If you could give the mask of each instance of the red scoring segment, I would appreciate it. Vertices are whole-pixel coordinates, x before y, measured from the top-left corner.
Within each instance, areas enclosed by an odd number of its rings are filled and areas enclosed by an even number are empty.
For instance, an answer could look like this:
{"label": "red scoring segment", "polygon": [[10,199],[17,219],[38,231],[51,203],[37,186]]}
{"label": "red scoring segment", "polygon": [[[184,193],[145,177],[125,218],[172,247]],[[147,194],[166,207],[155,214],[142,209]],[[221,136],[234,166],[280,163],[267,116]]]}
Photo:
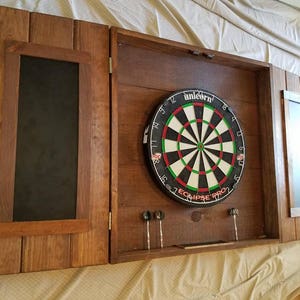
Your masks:
{"label": "red scoring segment", "polygon": [[180,107],[179,107],[172,113],[174,116],[183,109],[181,105]]}
{"label": "red scoring segment", "polygon": [[216,109],[215,108],[214,113],[215,113],[222,119],[223,119],[223,115]]}
{"label": "red scoring segment", "polygon": [[178,177],[176,177],[176,181],[180,183],[182,186],[186,187],[187,184]]}
{"label": "red scoring segment", "polygon": [[203,107],[204,105],[204,103],[202,103],[194,102],[193,104],[194,106],[198,106]]}

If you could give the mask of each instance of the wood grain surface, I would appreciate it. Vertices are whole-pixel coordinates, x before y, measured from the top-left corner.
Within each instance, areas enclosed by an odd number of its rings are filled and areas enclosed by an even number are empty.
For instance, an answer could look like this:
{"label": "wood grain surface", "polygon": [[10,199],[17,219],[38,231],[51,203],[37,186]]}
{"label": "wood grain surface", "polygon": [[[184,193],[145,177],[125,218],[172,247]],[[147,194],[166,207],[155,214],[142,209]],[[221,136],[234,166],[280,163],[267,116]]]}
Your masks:
{"label": "wood grain surface", "polygon": [[[6,40],[11,39],[22,41],[28,41],[29,29],[29,13],[24,11],[12,9],[4,7],[0,7],[0,61],[0,108],[1,106],[0,117],[1,129],[2,127],[2,121],[4,116],[2,116],[3,97],[4,87],[4,55],[5,47],[4,45]],[[21,254],[21,237],[13,237],[11,238],[1,238],[0,241],[1,248],[0,255],[0,274],[15,273],[20,272]],[[0,185],[3,189],[3,183],[5,186],[5,175],[1,172],[0,179]],[[0,151],[2,151],[2,139],[0,142]],[[0,203],[0,210],[2,211],[3,207]],[[5,220],[8,216],[6,213]],[[2,197],[1,200],[6,201]],[[9,216],[11,216],[11,212],[9,212]],[[2,222],[4,220],[0,217]],[[5,208],[4,211],[8,212]]]}
{"label": "wood grain surface", "polygon": [[13,217],[14,188],[15,174],[16,141],[17,131],[18,109],[18,93],[20,64],[18,55],[13,54],[5,54],[5,70],[4,89],[2,105],[2,110],[3,114],[1,128],[1,137],[0,160],[1,177],[0,178],[0,220],[4,222],[7,221],[12,221]]}
{"label": "wood grain surface", "polygon": [[[3,166],[0,181],[0,193],[2,197],[0,218],[1,244],[6,249],[0,252],[0,273],[27,272],[105,263],[108,261],[108,228],[110,148],[109,141],[109,71],[108,67],[109,45],[108,27],[96,24],[36,13],[28,13],[12,9],[0,8],[1,19],[5,20],[1,25],[0,39],[1,45],[1,57],[4,62],[4,43],[8,54],[7,60],[10,66],[7,86],[16,86],[7,89],[16,93],[13,98],[18,99],[18,64],[20,55],[28,55],[75,62],[80,63],[79,72],[79,120],[78,175],[76,220],[29,222],[20,222],[8,223],[12,220],[14,168],[10,162],[14,160],[15,144],[11,145],[9,149],[2,147],[2,158],[0,162]],[[3,138],[9,146],[8,140],[16,140],[15,128],[16,120],[12,122],[11,115],[17,116],[17,107],[10,104],[18,101],[6,101],[11,112],[5,115],[7,130],[2,131]],[[1,79],[0,88],[3,92],[4,67],[1,63],[0,73]],[[7,257],[8,264],[2,265]],[[8,152],[13,159],[8,160]],[[22,246],[20,236],[23,236]],[[7,179],[13,183],[8,184]],[[1,106],[3,102],[1,97]]]}
{"label": "wood grain surface", "polygon": [[[297,75],[293,74],[289,72],[286,72],[286,89],[289,91],[300,93],[300,77]],[[298,241],[300,238],[300,217],[296,217],[295,219],[296,231],[296,237]]]}
{"label": "wood grain surface", "polygon": [[110,96],[111,100],[111,170],[110,177],[111,175],[110,196],[110,205],[112,214],[111,219],[110,244],[110,262],[116,261],[119,251],[119,225],[119,196],[118,194],[119,190],[118,188],[119,176],[117,171],[119,166],[119,158],[118,154],[119,148],[119,139],[118,130],[119,126],[118,109],[118,91],[119,87],[118,82],[118,33],[115,27],[110,30],[110,55],[112,59],[111,68],[112,68]]}
{"label": "wood grain surface", "polygon": [[50,235],[53,235],[70,233],[87,232],[89,229],[89,223],[88,219],[67,219],[65,220],[38,221],[11,222],[0,222],[0,237],[25,236]]}
{"label": "wood grain surface", "polygon": [[294,240],[296,239],[295,222],[294,218],[290,218],[289,207],[287,174],[286,157],[285,144],[283,134],[284,127],[283,120],[282,90],[286,90],[286,75],[285,71],[275,67],[273,67],[273,83],[272,98],[274,138],[275,136],[274,145],[274,152],[276,169],[275,173],[277,198],[279,199],[279,216],[280,220],[279,225],[281,241],[285,242]]}
{"label": "wood grain surface", "polygon": [[108,64],[109,46],[108,37],[109,39],[108,27],[87,22],[75,21],[75,49],[90,53],[92,63],[90,71],[90,85],[91,117],[91,125],[89,138],[91,150],[91,154],[89,160],[91,171],[89,197],[89,210],[90,232],[77,234],[72,236],[72,266],[79,266],[101,264],[108,262],[108,220],[109,198],[110,146],[109,141],[110,137],[109,114],[109,79]]}
{"label": "wood grain surface", "polygon": [[45,236],[34,237],[25,237],[23,240],[22,261],[21,272],[29,272],[43,270],[61,269],[70,267],[70,235],[43,235]]}
{"label": "wood grain surface", "polygon": [[274,139],[276,139],[273,132],[273,126],[274,122],[273,118],[272,101],[272,87],[273,83],[271,70],[259,72],[258,79],[259,111],[259,130],[261,138],[259,143],[261,156],[262,177],[264,210],[265,228],[265,235],[271,238],[279,238],[279,221],[278,217],[279,203],[276,192],[275,164],[274,149]]}

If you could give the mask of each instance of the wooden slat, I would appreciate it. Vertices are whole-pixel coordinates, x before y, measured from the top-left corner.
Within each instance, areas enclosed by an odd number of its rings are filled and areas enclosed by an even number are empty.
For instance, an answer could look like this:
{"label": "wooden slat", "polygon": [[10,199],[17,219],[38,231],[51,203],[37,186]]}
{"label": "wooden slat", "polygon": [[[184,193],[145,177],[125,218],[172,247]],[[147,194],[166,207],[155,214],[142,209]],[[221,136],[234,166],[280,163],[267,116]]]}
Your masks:
{"label": "wooden slat", "polygon": [[91,176],[90,172],[91,164],[90,160],[91,144],[90,142],[91,138],[91,116],[92,112],[91,107],[91,91],[90,80],[91,78],[90,65],[84,64],[80,64],[79,69],[79,117],[78,140],[78,155],[77,178],[77,197],[76,218],[89,218],[89,211],[90,177]]}
{"label": "wooden slat", "polygon": [[125,29],[117,28],[113,27],[112,30],[117,32],[119,35],[119,39],[120,43],[125,44],[130,44],[141,48],[154,50],[161,53],[172,53],[179,56],[191,56],[193,55],[198,57],[198,59],[206,60],[210,60],[214,62],[214,63],[251,70],[257,70],[263,67],[269,67],[268,63],[263,62],[238,56],[216,51],[198,47],[152,36],[143,34],[137,32],[129,31]]}
{"label": "wooden slat", "polygon": [[70,265],[69,261],[70,249],[70,239],[63,235],[49,235],[45,236],[24,238],[23,243],[23,247],[22,272],[28,272],[46,270],[56,269],[61,268],[68,268]]}
{"label": "wooden slat", "polygon": [[71,219],[69,220],[65,220],[43,221],[9,222],[0,222],[0,237],[24,236],[43,235],[50,235],[70,233],[75,233],[88,231],[89,227],[89,223],[87,219]]}
{"label": "wooden slat", "polygon": [[[70,266],[70,235],[54,235],[52,236],[44,236],[24,237],[23,240],[22,267],[23,272],[43,270],[57,268],[65,268]],[[35,13],[32,12],[30,20],[30,42],[45,45],[73,49],[73,20],[52,16]]]}
{"label": "wooden slat", "polygon": [[123,255],[118,257],[113,263],[119,263],[137,260],[141,260],[159,258],[166,257],[199,253],[213,251],[218,251],[253,247],[253,246],[257,247],[261,245],[275,245],[279,243],[278,239],[257,239],[253,240],[249,240],[241,241],[236,242],[222,243],[216,246],[212,246],[208,245],[200,248],[190,249],[184,249],[176,246],[168,247],[161,249],[160,248],[156,249],[152,249],[151,251],[143,250],[132,251],[128,252],[124,252]]}
{"label": "wooden slat", "polygon": [[112,58],[112,65],[111,88],[111,109],[112,113],[111,126],[112,130],[111,135],[111,203],[112,219],[110,241],[110,262],[115,262],[118,260],[119,248],[119,239],[118,235],[119,221],[119,216],[118,203],[119,199],[118,178],[119,156],[118,158],[119,146],[119,142],[118,129],[119,125],[118,112],[118,91],[119,87],[118,82],[118,36],[116,28],[112,28],[110,32],[110,54]]}
{"label": "wooden slat", "polygon": [[0,245],[1,249],[0,254],[0,274],[2,274],[19,273],[21,269],[21,244],[22,239],[18,237],[13,237],[9,238],[1,238],[0,241]]}
{"label": "wooden slat", "polygon": [[[2,126],[2,105],[3,99],[4,77],[4,41],[7,39],[14,39],[22,41],[28,41],[29,21],[29,14],[28,12],[2,7],[0,7],[0,77],[0,123]],[[0,245],[1,249],[0,254],[0,274],[15,273],[20,272],[21,246],[21,238],[0,238]],[[0,170],[0,179],[2,183],[2,177],[3,175],[2,170]]]}
{"label": "wooden slat", "polygon": [[11,53],[15,53],[19,54],[50,59],[66,61],[80,63],[90,63],[90,58],[89,53],[76,51],[59,47],[51,47],[38,44],[31,43],[27,43],[16,41],[8,41],[7,44],[6,52]]}
{"label": "wooden slat", "polygon": [[91,133],[89,137],[91,141],[91,154],[90,159],[91,169],[89,201],[90,211],[89,215],[91,230],[87,233],[76,234],[72,236],[72,266],[82,266],[87,265],[102,264],[108,262],[108,222],[109,188],[110,147],[109,142],[110,138],[109,127],[109,74],[108,66],[109,42],[108,27],[90,23],[77,21],[75,24],[75,47],[77,50],[89,52],[91,57],[91,80],[90,92],[92,113],[91,118],[92,122]]}
{"label": "wooden slat", "polygon": [[287,195],[287,186],[286,159],[286,154],[284,142],[283,131],[283,109],[281,99],[281,91],[286,89],[286,82],[285,71],[275,67],[273,67],[273,87],[272,96],[273,118],[274,142],[274,148],[276,183],[276,187],[277,197],[279,201],[279,215],[280,221],[279,226],[281,239],[283,242],[295,240],[296,238],[295,224],[295,220],[289,217],[289,203]]}
{"label": "wooden slat", "polygon": [[262,170],[263,196],[264,201],[265,219],[265,233],[268,238],[279,238],[279,233],[278,204],[276,190],[276,181],[273,175],[275,170],[274,153],[274,147],[273,124],[271,90],[272,79],[270,76],[270,72],[264,71],[259,73],[258,80],[259,91],[258,92],[260,105],[259,105],[261,141],[260,140],[262,160],[261,159]]}
{"label": "wooden slat", "polygon": [[[294,74],[287,72],[286,73],[286,87],[288,91],[295,92],[300,92],[300,77]],[[296,230],[296,237],[299,241],[300,237],[300,218],[298,217],[295,218]]]}
{"label": "wooden slat", "polygon": [[[241,103],[246,102],[256,103],[257,99],[256,88],[256,74],[247,70],[225,66],[213,63],[208,60],[200,60],[196,57],[192,56],[188,57],[179,57],[171,53],[167,53],[157,52],[120,43],[117,45],[118,51],[118,77],[119,83],[136,86],[169,91],[171,92],[188,87],[196,87],[203,88],[214,93],[223,99],[237,100]],[[216,87],[214,82],[222,82],[226,77],[226,84],[220,84]],[[143,70],[147,70],[147,76],[141,76]]]}
{"label": "wooden slat", "polygon": [[1,134],[0,161],[0,168],[1,172],[0,183],[0,221],[4,222],[7,221],[12,221],[13,215],[14,188],[15,172],[16,141],[17,131],[18,101],[19,71],[20,65],[19,58],[17,55],[5,53],[5,66],[4,91],[2,105],[2,113],[3,111]]}
{"label": "wooden slat", "polygon": [[71,49],[73,48],[73,20],[68,18],[58,17],[50,15],[41,14],[35,13],[31,13],[30,28],[30,42],[39,44],[59,47]]}

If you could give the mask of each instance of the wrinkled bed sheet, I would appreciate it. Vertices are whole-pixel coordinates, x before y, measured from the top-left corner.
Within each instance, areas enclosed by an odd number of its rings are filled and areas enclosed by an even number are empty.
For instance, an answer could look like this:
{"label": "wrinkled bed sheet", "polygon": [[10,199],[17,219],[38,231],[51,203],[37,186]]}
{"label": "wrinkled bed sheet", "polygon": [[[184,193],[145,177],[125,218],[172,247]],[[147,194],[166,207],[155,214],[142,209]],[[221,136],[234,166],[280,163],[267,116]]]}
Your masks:
{"label": "wrinkled bed sheet", "polygon": [[291,243],[268,246],[262,246],[243,249],[198,254],[110,265],[87,267],[83,268],[0,276],[0,299],[18,299],[30,300],[41,299],[45,300],[64,299],[99,299],[103,300],[118,299],[129,299],[133,300],[152,299],[158,300],[201,299],[205,300],[216,299],[241,300],[268,299],[273,300],[300,299],[300,242],[289,242]]}
{"label": "wrinkled bed sheet", "polygon": [[120,27],[190,44],[251,58],[271,63],[278,67],[300,75],[300,9],[275,0],[159,0],[45,0],[0,0],[0,5],[8,6],[32,11],[45,13]]}

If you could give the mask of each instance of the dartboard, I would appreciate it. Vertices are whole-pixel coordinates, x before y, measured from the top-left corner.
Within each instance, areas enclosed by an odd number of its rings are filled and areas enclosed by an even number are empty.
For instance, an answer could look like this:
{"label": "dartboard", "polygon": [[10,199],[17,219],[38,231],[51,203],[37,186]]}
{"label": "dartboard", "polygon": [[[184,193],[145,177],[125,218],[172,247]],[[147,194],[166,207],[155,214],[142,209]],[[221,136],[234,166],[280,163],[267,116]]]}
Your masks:
{"label": "dartboard", "polygon": [[232,108],[216,95],[202,89],[188,89],[174,92],[158,106],[149,124],[145,129],[143,142],[146,146],[146,155],[150,166],[151,172],[156,179],[163,191],[176,200],[189,205],[204,207],[215,205],[230,195],[237,187],[243,171],[245,162],[245,146],[242,130]]}

